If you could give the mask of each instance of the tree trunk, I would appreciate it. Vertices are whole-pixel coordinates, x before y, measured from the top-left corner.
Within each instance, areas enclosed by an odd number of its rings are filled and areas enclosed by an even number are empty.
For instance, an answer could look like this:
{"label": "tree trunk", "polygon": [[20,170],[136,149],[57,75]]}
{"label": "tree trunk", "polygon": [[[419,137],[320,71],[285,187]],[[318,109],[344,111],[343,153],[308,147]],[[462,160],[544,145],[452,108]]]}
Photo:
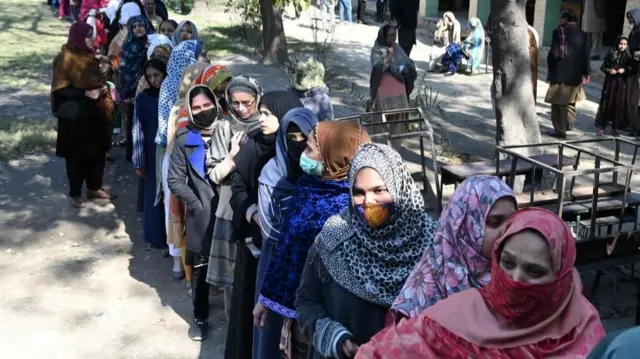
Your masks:
{"label": "tree trunk", "polygon": [[[494,77],[491,90],[497,122],[496,127],[496,145],[516,145],[537,143],[541,142],[540,128],[537,118],[530,67],[531,61],[529,51],[529,37],[525,12],[525,6],[526,0],[492,0],[489,29],[491,34],[491,41]],[[536,148],[529,150],[524,149],[517,152],[530,155],[537,153]]]}
{"label": "tree trunk", "polygon": [[[190,14],[198,14],[205,13],[209,12],[213,10],[214,2],[214,0],[193,0],[193,6],[191,11]],[[182,10],[184,13],[184,6],[185,0],[181,0],[179,2]]]}
{"label": "tree trunk", "polygon": [[260,0],[260,5],[263,31],[263,54],[262,63],[271,63],[276,62],[280,64],[285,64],[288,60],[288,53],[286,37],[285,38],[281,9],[274,6],[272,0]]}

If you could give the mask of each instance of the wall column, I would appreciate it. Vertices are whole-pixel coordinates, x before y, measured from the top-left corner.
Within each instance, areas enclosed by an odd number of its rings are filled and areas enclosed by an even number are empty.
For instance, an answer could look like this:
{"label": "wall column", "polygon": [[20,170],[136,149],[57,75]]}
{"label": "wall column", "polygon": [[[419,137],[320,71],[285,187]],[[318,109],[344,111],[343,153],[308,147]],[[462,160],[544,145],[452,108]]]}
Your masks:
{"label": "wall column", "polygon": [[420,0],[420,4],[419,13],[421,17],[438,17],[438,4],[439,0]]}
{"label": "wall column", "polygon": [[478,2],[482,0],[470,0],[469,3],[469,7],[468,18],[476,17],[478,12]]}
{"label": "wall column", "polygon": [[[546,47],[551,45],[553,31],[558,26],[561,13],[561,0],[536,0],[534,20],[534,27],[542,39],[542,44]],[[541,20],[542,24],[539,24]]]}

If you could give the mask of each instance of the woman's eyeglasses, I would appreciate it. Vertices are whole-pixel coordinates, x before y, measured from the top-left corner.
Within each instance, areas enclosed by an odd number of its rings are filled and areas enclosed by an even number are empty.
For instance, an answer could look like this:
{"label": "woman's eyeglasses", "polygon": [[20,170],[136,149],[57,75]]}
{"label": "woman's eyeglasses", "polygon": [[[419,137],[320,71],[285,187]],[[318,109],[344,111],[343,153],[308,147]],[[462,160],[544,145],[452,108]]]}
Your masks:
{"label": "woman's eyeglasses", "polygon": [[231,106],[235,109],[239,109],[241,105],[245,108],[249,108],[255,105],[255,100],[250,100],[248,101],[233,101],[231,102]]}

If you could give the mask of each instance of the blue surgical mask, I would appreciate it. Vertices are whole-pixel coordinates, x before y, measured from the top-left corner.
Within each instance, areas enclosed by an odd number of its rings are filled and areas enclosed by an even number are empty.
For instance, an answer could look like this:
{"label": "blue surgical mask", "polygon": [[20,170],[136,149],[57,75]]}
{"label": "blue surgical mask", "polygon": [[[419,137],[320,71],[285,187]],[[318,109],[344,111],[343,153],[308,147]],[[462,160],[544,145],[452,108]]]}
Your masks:
{"label": "blue surgical mask", "polygon": [[308,174],[317,177],[321,177],[323,172],[323,166],[322,162],[312,159],[303,152],[300,158],[300,166],[303,171]]}

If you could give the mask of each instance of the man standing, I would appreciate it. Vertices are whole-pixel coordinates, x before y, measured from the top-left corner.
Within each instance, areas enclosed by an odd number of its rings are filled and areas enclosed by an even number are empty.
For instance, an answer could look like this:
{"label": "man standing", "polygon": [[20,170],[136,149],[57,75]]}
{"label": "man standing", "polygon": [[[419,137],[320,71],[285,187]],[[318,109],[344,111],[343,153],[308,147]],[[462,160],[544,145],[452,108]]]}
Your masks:
{"label": "man standing", "polygon": [[401,2],[396,0],[391,3],[391,13],[393,18],[397,21],[398,27],[398,44],[405,52],[408,57],[416,41],[416,31],[418,19],[419,7],[420,0],[406,0]]}
{"label": "man standing", "polygon": [[363,24],[367,24],[364,20],[364,16],[366,12],[366,8],[367,2],[366,0],[356,0],[358,1],[357,12],[357,22]]}
{"label": "man standing", "polygon": [[590,69],[589,48],[587,34],[577,26],[577,18],[574,13],[566,12],[561,15],[560,26],[553,31],[551,48],[547,56],[548,68],[548,79],[550,86],[544,100],[552,106],[551,119],[555,130],[551,135],[562,139],[566,138],[566,132],[571,129],[572,125],[576,118],[576,103],[586,99],[583,86],[589,82]]}
{"label": "man standing", "polygon": [[382,23],[385,21],[386,9],[387,4],[389,0],[376,0],[376,21],[380,23]]}

